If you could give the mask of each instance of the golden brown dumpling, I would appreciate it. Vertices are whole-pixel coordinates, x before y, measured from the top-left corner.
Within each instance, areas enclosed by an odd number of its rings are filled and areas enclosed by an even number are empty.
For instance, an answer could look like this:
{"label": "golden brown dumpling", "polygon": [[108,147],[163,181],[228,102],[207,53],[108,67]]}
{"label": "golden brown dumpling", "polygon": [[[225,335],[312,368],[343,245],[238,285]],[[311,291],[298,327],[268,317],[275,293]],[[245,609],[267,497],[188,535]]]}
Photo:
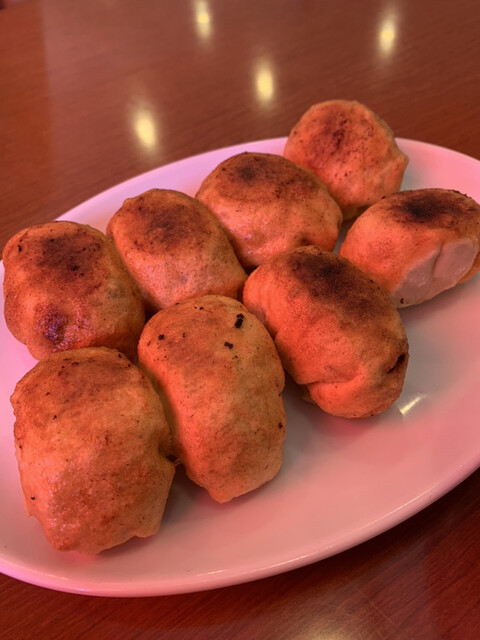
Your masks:
{"label": "golden brown dumpling", "polygon": [[113,240],[129,272],[139,288],[150,311],[156,311],[183,300],[205,294],[219,294],[239,298],[246,276],[223,229],[213,214],[200,201],[180,192],[163,189],[152,189],[142,194],[128,199],[108,223],[107,233]]}
{"label": "golden brown dumpling", "polygon": [[480,270],[480,205],[470,198],[456,191],[432,188],[400,192],[383,199],[363,213],[350,228],[340,249],[340,254],[374,279],[388,292],[394,304],[398,307],[413,305],[432,298],[441,292],[469,279]]}
{"label": "golden brown dumpling", "polygon": [[263,325],[236,300],[220,296],[204,296],[177,304],[154,315],[146,325],[139,342],[139,362],[155,382],[163,400],[172,434],[174,451],[183,464],[190,479],[207,490],[212,498],[222,503],[253,490],[273,478],[281,467],[286,418],[281,394],[284,386],[284,373],[272,340]]}
{"label": "golden brown dumpling", "polygon": [[40,359],[52,352],[90,346],[104,346],[118,349],[133,359],[136,353],[136,345],[145,321],[144,308],[139,294],[111,243],[103,233],[89,226],[67,221],[57,221],[31,227],[16,234],[6,245],[3,252],[5,270],[4,287],[5,304],[4,311],[7,325],[12,334],[27,347],[34,358]]}
{"label": "golden brown dumpling", "polygon": [[331,100],[316,104],[306,111],[291,131],[288,137],[284,152],[285,157],[310,169],[324,182],[330,193],[342,209],[344,219],[353,218],[382,197],[399,190],[408,159],[398,148],[391,130],[388,125],[366,106],[355,101],[339,100]]}
{"label": "golden brown dumpling", "polygon": [[240,260],[247,269],[257,266],[278,253],[304,245],[315,244],[329,250],[334,249],[342,219],[341,211],[318,178],[314,174],[279,155],[245,152],[226,159],[205,178],[196,196],[208,206],[219,219],[225,228]]}
{"label": "golden brown dumpling", "polygon": [[244,290],[243,304],[265,324],[273,337],[284,367],[299,385],[305,385],[312,400],[328,413],[345,417],[364,417],[383,412],[397,399],[402,389],[408,358],[408,342],[399,314],[383,290],[349,262],[337,255],[314,246],[301,248],[277,256],[261,266],[248,277]]}
{"label": "golden brown dumpling", "polygon": [[41,361],[18,382],[11,399],[16,419],[14,430],[17,457],[26,510],[39,519],[49,542],[58,550],[93,554],[122,543],[134,536],[145,537],[157,533],[174,474],[174,465],[162,454],[170,445],[170,436],[160,400],[146,376],[118,351],[94,347],[51,354]]}

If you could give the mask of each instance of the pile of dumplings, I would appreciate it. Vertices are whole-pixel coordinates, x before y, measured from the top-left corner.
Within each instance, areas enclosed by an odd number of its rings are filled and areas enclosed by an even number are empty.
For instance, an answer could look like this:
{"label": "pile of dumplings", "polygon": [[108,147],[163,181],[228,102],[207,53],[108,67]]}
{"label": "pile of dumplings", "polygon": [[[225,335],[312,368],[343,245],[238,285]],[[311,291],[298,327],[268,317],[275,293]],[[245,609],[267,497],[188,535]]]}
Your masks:
{"label": "pile of dumplings", "polygon": [[[383,413],[400,396],[408,364],[408,340],[397,308],[418,304],[472,277],[480,268],[480,206],[466,195],[443,189],[399,190],[409,159],[399,150],[390,127],[367,107],[355,101],[333,100],[313,105],[290,131],[283,155],[245,152],[226,159],[204,178],[195,196],[157,187],[127,199],[109,221],[105,234],[87,225],[66,221],[40,224],[17,233],[3,248],[5,315],[8,328],[38,362],[17,384],[11,399],[15,414],[15,446],[26,511],[38,518],[49,542],[57,549],[93,555],[136,536],[152,536],[159,529],[177,465],[182,464],[188,477],[219,503],[228,502],[271,481],[280,470],[287,425],[282,395],[286,371],[303,390],[304,398],[330,414],[354,419]],[[345,219],[350,226],[337,253],[340,230]]]}

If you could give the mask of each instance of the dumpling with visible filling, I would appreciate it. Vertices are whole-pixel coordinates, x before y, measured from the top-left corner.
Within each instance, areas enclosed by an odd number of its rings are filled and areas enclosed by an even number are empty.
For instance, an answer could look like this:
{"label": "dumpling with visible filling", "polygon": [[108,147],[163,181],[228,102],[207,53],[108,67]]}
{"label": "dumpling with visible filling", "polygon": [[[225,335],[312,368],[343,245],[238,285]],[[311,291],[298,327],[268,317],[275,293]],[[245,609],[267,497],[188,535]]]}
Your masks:
{"label": "dumpling with visible filling", "polygon": [[353,224],[347,233],[339,253],[375,280],[386,290],[397,307],[404,307],[417,304],[430,299],[442,292],[468,280],[480,270],[480,205],[471,198],[456,191],[437,188],[402,191],[383,199],[363,213]]}
{"label": "dumpling with visible filling", "polygon": [[305,112],[289,134],[284,151],[285,157],[306,167],[315,173],[324,183],[342,210],[344,219],[352,219],[383,197],[399,190],[408,161],[407,157],[398,147],[391,129],[386,123],[370,109],[357,101],[341,100],[331,100],[313,105]]}
{"label": "dumpling with visible filling", "polygon": [[362,272],[342,257],[314,246],[300,248],[277,256],[259,267],[249,276],[244,289],[243,301],[246,307],[263,322],[273,338],[284,367],[297,383],[305,387],[311,400],[328,413],[344,417],[365,417],[379,413],[391,406],[401,393],[408,360],[408,342],[400,316],[385,292]]}
{"label": "dumpling with visible filling", "polygon": [[208,206],[221,222],[230,238],[240,260],[248,271],[279,253],[300,246],[313,244],[332,251],[337,239],[342,219],[341,211],[320,180],[311,172],[279,155],[263,153],[245,152],[226,159],[215,168],[203,181],[196,196]]}
{"label": "dumpling with visible filling", "polygon": [[173,450],[185,467],[187,476],[197,484],[205,488],[213,499],[219,502],[226,502],[255,489],[274,478],[281,468],[286,427],[286,417],[283,403],[284,373],[272,340],[264,326],[238,301],[222,296],[209,295],[189,300],[160,311],[152,317],[146,325],[139,342],[139,364],[154,381],[164,403],[168,422],[172,432]]}
{"label": "dumpling with visible filling", "polygon": [[208,294],[219,294],[236,298],[240,296],[246,276],[220,223],[202,202],[183,193],[166,189],[152,189],[135,197],[128,198],[111,219],[107,227],[107,235],[111,237],[127,268],[142,294],[148,310],[154,312],[186,299]]}
{"label": "dumpling with visible filling", "polygon": [[159,529],[174,473],[174,466],[166,457],[170,447],[170,435],[161,401],[148,378],[119,351],[92,347],[51,354],[39,362],[17,384],[11,399],[16,419],[14,427],[15,446],[26,510],[40,521],[47,539],[56,550],[94,554],[122,543],[135,536],[143,537],[152,536]]}

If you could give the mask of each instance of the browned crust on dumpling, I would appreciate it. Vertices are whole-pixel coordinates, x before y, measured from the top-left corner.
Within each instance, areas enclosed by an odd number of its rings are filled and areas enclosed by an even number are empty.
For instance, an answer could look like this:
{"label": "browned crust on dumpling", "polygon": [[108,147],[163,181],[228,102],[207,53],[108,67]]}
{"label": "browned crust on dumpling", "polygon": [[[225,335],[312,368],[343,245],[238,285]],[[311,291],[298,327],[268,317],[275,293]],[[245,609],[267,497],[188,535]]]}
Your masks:
{"label": "browned crust on dumpling", "polygon": [[108,224],[107,233],[113,240],[129,272],[142,293],[145,302],[150,311],[156,311],[186,299],[207,294],[220,294],[238,298],[247,275],[241,266],[227,237],[219,222],[203,203],[183,193],[165,189],[152,189],[144,193],[126,200]]}
{"label": "browned crust on dumpling", "polygon": [[272,340],[265,328],[240,302],[221,296],[205,296],[183,302],[157,313],[146,325],[139,343],[139,362],[155,382],[163,400],[172,434],[175,452],[184,465],[187,475],[196,483],[206,489],[214,500],[224,502],[257,488],[274,477],[280,469],[286,428],[286,417],[281,394],[284,386],[284,373]]}
{"label": "browned crust on dumpling", "polygon": [[379,413],[389,407],[398,397],[402,389],[408,358],[408,341],[398,313],[383,290],[349,262],[335,254],[313,247],[304,247],[278,256],[261,266],[249,276],[244,289],[244,303],[265,325],[273,337],[284,367],[299,384],[306,386],[311,397],[322,409],[335,415],[347,417],[362,417]]}
{"label": "browned crust on dumpling", "polygon": [[329,250],[334,248],[342,218],[339,207],[329,195],[321,181],[311,172],[279,155],[262,153],[244,152],[229,158],[218,165],[203,181],[196,196],[207,205],[219,219],[225,228],[243,265],[248,269],[259,265],[278,253],[304,245],[315,244]]}
{"label": "browned crust on dumpling", "polygon": [[4,310],[7,326],[14,336],[26,345],[37,360],[53,352],[89,346],[104,346],[119,349],[131,358],[135,357],[137,341],[145,321],[143,305],[139,294],[112,245],[103,233],[89,226],[67,221],[57,221],[31,227],[18,233],[10,239],[3,251],[5,270],[4,288],[5,304]]}
{"label": "browned crust on dumpling", "polygon": [[382,197],[399,190],[408,159],[399,149],[390,128],[385,122],[366,106],[355,101],[341,100],[331,100],[313,105],[307,110],[290,132],[284,151],[285,157],[310,169],[323,181],[343,212],[344,219],[353,218]]}
{"label": "browned crust on dumpling", "polygon": [[87,348],[51,354],[41,361],[18,382],[11,399],[16,419],[14,430],[16,451],[26,510],[39,519],[49,542],[57,549],[92,554],[122,543],[134,536],[150,536],[158,530],[174,473],[174,467],[161,452],[170,446],[170,435],[160,400],[149,379],[120,352],[103,348]]}
{"label": "browned crust on dumpling", "polygon": [[456,191],[437,188],[428,188],[401,192],[385,198],[368,209],[357,219],[347,233],[339,252],[380,284],[389,294],[397,306],[407,306],[427,300],[443,291],[469,279],[480,270],[480,205],[471,198]]}

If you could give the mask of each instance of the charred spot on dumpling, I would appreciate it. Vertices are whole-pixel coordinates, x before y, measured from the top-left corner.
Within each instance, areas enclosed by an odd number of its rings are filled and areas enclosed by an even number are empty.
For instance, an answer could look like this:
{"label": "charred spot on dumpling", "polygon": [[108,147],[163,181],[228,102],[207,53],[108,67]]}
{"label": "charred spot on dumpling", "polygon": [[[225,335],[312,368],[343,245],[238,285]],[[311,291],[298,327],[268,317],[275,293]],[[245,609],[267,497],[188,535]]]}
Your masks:
{"label": "charred spot on dumpling", "polygon": [[239,313],[238,315],[237,313],[235,324],[234,323],[235,328],[241,328],[245,316],[241,313]]}
{"label": "charred spot on dumpling", "polygon": [[[327,153],[329,150],[332,155],[337,153],[344,143],[348,136],[348,131],[349,121],[342,112],[332,110],[328,117],[323,124],[321,130],[322,134],[321,138],[324,145],[327,145],[326,149]],[[348,147],[345,151],[349,152]]]}
{"label": "charred spot on dumpling", "polygon": [[246,182],[249,184],[255,180],[258,176],[258,170],[255,166],[255,161],[251,162],[249,158],[246,163],[240,164],[236,168],[236,174],[239,180]]}
{"label": "charred spot on dumpling", "polygon": [[290,199],[304,193],[311,193],[318,189],[318,183],[314,176],[307,171],[299,171],[297,166],[279,155],[245,152],[225,161],[231,169],[232,178],[237,180],[242,189],[257,189],[257,183],[263,187],[267,186],[268,190],[273,197]]}
{"label": "charred spot on dumpling", "polygon": [[50,308],[47,312],[42,315],[39,322],[42,335],[56,347],[60,347],[64,343],[65,335],[69,322],[68,317],[60,309]]}
{"label": "charred spot on dumpling", "polygon": [[279,167],[270,162],[269,154],[263,154],[251,152],[244,152],[227,159],[224,163],[228,170],[233,181],[238,183],[239,188],[255,189],[258,183],[261,183],[267,180],[275,181],[281,175],[283,175],[283,171],[279,171]]}
{"label": "charred spot on dumpling", "polygon": [[[309,247],[305,249],[292,252],[289,257],[289,264],[293,275],[298,279],[299,283],[307,289],[312,297],[332,304],[341,309],[348,307],[350,313],[357,318],[372,317],[378,310],[377,295],[373,304],[370,291],[380,289],[376,283],[362,274],[347,261],[334,254],[323,251],[315,247]],[[365,280],[364,287],[357,287],[355,283],[358,276]]]}
{"label": "charred spot on dumpling", "polygon": [[189,199],[181,193],[176,197],[166,198],[164,190],[152,189],[144,194],[125,200],[124,209],[129,212],[139,212],[136,218],[137,232],[133,244],[137,250],[151,251],[156,249],[161,243],[165,251],[173,251],[182,245],[187,240],[209,233],[208,227],[200,216],[195,216]]}
{"label": "charred spot on dumpling", "polygon": [[289,257],[289,262],[292,272],[301,283],[308,286],[310,293],[315,297],[335,297],[341,293],[339,290],[339,276],[344,272],[344,266],[337,261],[333,262],[328,261],[328,258],[322,261],[320,253],[304,252],[295,251],[291,253]]}
{"label": "charred spot on dumpling", "polygon": [[435,189],[418,190],[403,192],[392,200],[392,213],[395,219],[400,223],[409,224],[414,223],[446,228],[454,223],[454,218],[458,216],[457,203],[458,205],[458,196],[453,192],[439,191]]}
{"label": "charred spot on dumpling", "polygon": [[[92,268],[92,263],[96,262],[101,254],[102,247],[101,242],[90,234],[88,230],[79,226],[66,229],[64,233],[50,237],[44,237],[41,241],[40,247],[41,257],[38,261],[38,266],[50,270],[61,270],[66,272],[85,271],[91,272]],[[55,226],[52,230],[55,234]]]}

